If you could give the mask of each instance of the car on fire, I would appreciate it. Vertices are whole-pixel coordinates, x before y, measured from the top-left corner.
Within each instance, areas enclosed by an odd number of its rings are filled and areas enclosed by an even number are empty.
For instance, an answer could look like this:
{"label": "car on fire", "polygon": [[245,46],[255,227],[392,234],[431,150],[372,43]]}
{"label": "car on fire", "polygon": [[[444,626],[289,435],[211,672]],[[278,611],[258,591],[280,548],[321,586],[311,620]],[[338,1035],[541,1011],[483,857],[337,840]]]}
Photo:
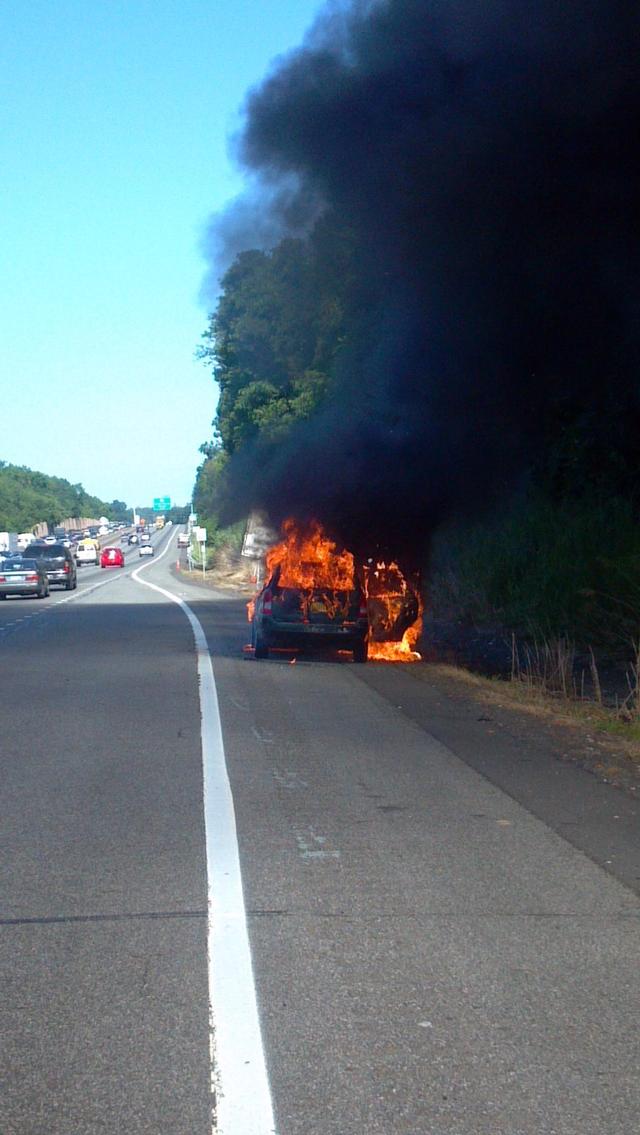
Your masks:
{"label": "car on fire", "polygon": [[268,658],[271,648],[327,648],[352,651],[354,663],[366,663],[368,654],[369,624],[366,598],[362,588],[358,584],[348,591],[322,587],[280,587],[280,566],[277,566],[266,584],[255,598],[252,621],[252,643],[256,660]]}
{"label": "car on fire", "polygon": [[100,568],[117,567],[125,567],[124,555],[122,551],[119,547],[109,546],[103,549],[100,556]]}
{"label": "car on fire", "polygon": [[23,558],[19,556],[13,556],[4,560],[0,565],[0,600],[6,600],[9,595],[30,596],[43,599],[49,595],[49,583],[46,570],[43,563],[34,558]]}

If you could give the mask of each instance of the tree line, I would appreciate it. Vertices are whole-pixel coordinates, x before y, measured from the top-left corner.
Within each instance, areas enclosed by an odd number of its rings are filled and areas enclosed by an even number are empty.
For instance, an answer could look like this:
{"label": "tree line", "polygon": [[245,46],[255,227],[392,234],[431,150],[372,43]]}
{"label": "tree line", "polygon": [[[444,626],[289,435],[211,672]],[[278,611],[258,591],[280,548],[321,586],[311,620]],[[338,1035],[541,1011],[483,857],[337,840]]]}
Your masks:
{"label": "tree line", "polygon": [[51,529],[67,517],[97,517],[104,515],[110,519],[117,520],[126,518],[126,503],[116,500],[108,503],[86,492],[81,484],[72,484],[67,480],[19,466],[0,461],[0,529],[7,531],[28,531],[44,521]]}

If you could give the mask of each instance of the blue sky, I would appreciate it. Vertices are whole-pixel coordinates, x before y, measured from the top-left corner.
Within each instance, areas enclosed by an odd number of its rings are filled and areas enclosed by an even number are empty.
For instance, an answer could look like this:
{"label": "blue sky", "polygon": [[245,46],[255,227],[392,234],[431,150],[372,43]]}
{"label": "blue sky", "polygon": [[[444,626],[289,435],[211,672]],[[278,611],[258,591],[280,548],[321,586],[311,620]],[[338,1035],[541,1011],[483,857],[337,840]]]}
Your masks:
{"label": "blue sky", "polygon": [[68,479],[104,499],[124,499],[130,505],[150,505],[154,496],[168,495],[180,505],[189,499],[202,443],[210,437],[217,392],[209,372],[192,356],[207,323],[207,310],[199,296],[206,265],[200,248],[207,220],[241,189],[241,179],[228,154],[228,137],[237,127],[245,93],[262,79],[274,57],[300,44],[320,5],[319,0],[19,0],[0,0],[0,360],[3,396],[0,459]]}

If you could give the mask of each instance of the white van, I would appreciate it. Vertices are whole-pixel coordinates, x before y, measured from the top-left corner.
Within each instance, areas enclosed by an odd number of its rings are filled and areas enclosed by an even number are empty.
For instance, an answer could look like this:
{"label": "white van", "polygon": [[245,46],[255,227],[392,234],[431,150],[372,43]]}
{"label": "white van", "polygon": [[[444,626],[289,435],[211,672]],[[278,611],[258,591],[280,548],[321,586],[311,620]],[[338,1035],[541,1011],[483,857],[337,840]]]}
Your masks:
{"label": "white van", "polygon": [[34,534],[31,532],[18,533],[17,540],[17,548],[22,551],[30,544],[34,542],[35,538]]}
{"label": "white van", "polygon": [[76,556],[78,565],[93,565],[97,566],[99,561],[99,545],[93,539],[85,539],[78,542],[77,547],[77,552]]}

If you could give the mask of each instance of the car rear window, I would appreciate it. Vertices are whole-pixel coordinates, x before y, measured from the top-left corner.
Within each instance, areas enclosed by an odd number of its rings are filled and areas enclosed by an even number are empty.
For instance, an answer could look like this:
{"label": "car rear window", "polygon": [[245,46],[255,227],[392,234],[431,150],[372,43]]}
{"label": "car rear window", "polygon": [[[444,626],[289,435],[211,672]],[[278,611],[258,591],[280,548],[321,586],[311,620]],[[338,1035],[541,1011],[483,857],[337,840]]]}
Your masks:
{"label": "car rear window", "polygon": [[65,558],[68,550],[63,546],[58,544],[52,545],[38,545],[30,546],[29,551],[29,557],[32,559],[45,557],[48,558],[60,557]]}
{"label": "car rear window", "polygon": [[19,572],[37,570],[38,566],[35,559],[24,559],[22,560],[15,560],[5,564],[2,569],[3,572],[12,571],[21,571]]}

